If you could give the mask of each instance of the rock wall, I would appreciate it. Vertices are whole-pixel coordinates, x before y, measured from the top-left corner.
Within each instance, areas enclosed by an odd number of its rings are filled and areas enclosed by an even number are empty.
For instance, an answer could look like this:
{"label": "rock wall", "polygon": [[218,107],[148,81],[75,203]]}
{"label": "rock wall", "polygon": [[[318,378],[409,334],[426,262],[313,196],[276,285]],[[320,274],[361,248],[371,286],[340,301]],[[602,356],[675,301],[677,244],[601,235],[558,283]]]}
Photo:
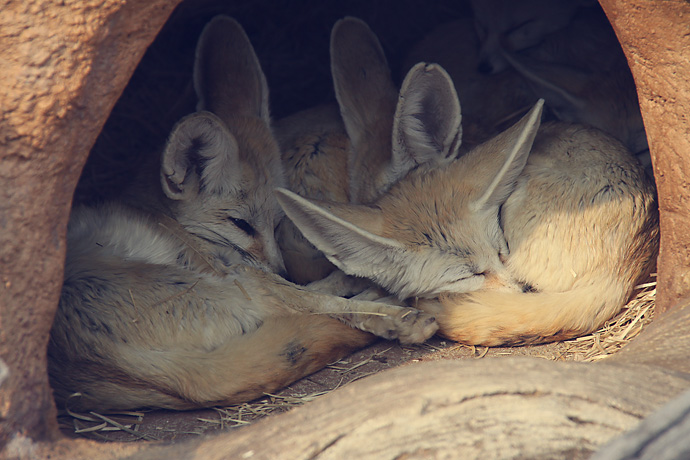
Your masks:
{"label": "rock wall", "polygon": [[[60,288],[65,247],[64,236],[73,191],[88,152],[112,107],[145,50],[175,6],[177,1],[149,0],[66,0],[62,2],[4,0],[0,5],[0,146],[0,230],[0,357],[8,366],[0,388],[0,449],[10,440],[14,455],[38,453],[31,441],[57,438],[55,411],[46,377],[45,347]],[[635,78],[650,145],[660,197],[662,241],[659,269],[658,301],[661,309],[668,309],[678,298],[690,295],[690,249],[688,231],[690,192],[686,178],[690,176],[690,86],[685,77],[690,74],[690,3],[682,1],[600,0],[622,43]],[[515,379],[539,377],[537,381],[562,381],[562,376],[586,375],[592,390],[607,388],[617,395],[616,386],[636,382],[635,375],[656,375],[666,383],[655,388],[665,396],[650,397],[634,419],[684,387],[684,376],[666,375],[676,369],[649,368],[655,357],[646,356],[643,362],[629,361],[607,365],[580,365],[582,369],[553,363],[525,364],[512,360],[500,365],[501,376],[482,373],[457,362],[417,371],[412,365],[396,374],[384,374],[327,400],[274,421],[267,420],[233,440],[227,436],[213,441],[220,452],[234,452],[244,455],[256,445],[269,452],[287,441],[279,436],[283,427],[302,430],[299,448],[311,455],[329,451],[362,452],[369,433],[360,431],[361,439],[341,433],[339,425],[329,428],[330,438],[322,436],[324,426],[315,425],[310,411],[336,409],[351,414],[377,401],[383,390],[414,401],[414,411],[407,411],[398,400],[377,411],[380,440],[389,439],[384,430],[422,418],[432,405],[435,411],[477,395],[453,396],[443,388],[460,378],[464,388],[499,377],[509,384]],[[673,335],[679,350],[690,342],[690,325],[665,322],[659,337]],[[421,437],[405,438],[405,458],[419,457],[436,445]],[[56,456],[76,457],[75,445],[100,451],[100,445],[62,440],[54,444]],[[434,402],[428,402],[409,391],[424,384],[418,379],[433,372]],[[631,414],[622,406],[641,404],[622,393],[614,406],[607,406],[614,413]],[[453,443],[465,443],[463,439],[447,433],[442,447],[452,453]],[[109,445],[108,454],[113,457],[133,448]],[[561,393],[565,404],[575,404],[580,395]],[[567,423],[591,423],[578,412]],[[541,392],[536,383],[519,394]],[[616,425],[615,430],[625,429],[631,420]],[[440,427],[427,433],[444,436]],[[612,400],[594,400],[592,407]],[[354,433],[362,416],[351,424]],[[189,453],[202,447],[189,446]]]}
{"label": "rock wall", "polygon": [[638,89],[638,96],[649,142],[659,196],[661,241],[658,269],[657,308],[664,312],[679,299],[690,294],[690,246],[689,242],[690,214],[690,184],[687,179],[690,175],[690,88],[686,76],[690,74],[690,3],[678,0],[658,2],[645,0],[600,0],[625,52]]}
{"label": "rock wall", "polygon": [[0,357],[8,366],[8,375],[0,390],[0,446],[12,433],[21,432],[30,437],[41,438],[56,436],[55,410],[46,375],[46,345],[61,286],[65,247],[65,233],[73,192],[86,157],[110,111],[146,49],[174,7],[175,1],[151,0],[66,0],[62,2],[43,0],[29,2],[4,0],[0,5],[0,184]]}

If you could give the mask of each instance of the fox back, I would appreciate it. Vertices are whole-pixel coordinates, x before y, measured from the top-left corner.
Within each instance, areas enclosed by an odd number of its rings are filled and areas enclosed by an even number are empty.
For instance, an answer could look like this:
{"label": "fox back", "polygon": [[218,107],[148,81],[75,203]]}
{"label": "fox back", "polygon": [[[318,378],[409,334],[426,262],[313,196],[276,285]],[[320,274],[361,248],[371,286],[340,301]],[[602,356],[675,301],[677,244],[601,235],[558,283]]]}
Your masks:
{"label": "fox back", "polygon": [[634,81],[623,52],[605,15],[599,8],[586,8],[579,10],[568,25],[544,38],[541,44],[521,53],[512,52],[506,49],[502,50],[503,56],[531,88],[536,96],[545,99],[547,107],[562,121],[582,123],[597,127],[621,141],[635,154],[643,152],[648,148]]}
{"label": "fox back", "polygon": [[279,200],[286,212],[311,241],[346,273],[369,278],[402,298],[419,298],[419,306],[437,316],[443,335],[467,343],[490,345],[542,342],[570,337],[591,331],[619,311],[640,279],[650,274],[658,249],[658,218],[654,190],[639,164],[621,143],[594,128],[559,123],[547,124],[539,130],[543,100],[517,124],[471,151],[446,167],[412,173],[393,187],[372,206],[357,207],[310,202],[282,191]]}
{"label": "fox back", "polygon": [[[275,135],[280,147],[287,180],[287,187],[303,196],[338,202],[349,202],[348,150],[350,145],[337,106],[324,105],[296,113],[277,122],[274,126]],[[285,218],[280,222],[276,234],[286,267],[288,278],[295,283],[303,284],[322,279],[336,269],[321,253],[308,242],[289,219]]]}

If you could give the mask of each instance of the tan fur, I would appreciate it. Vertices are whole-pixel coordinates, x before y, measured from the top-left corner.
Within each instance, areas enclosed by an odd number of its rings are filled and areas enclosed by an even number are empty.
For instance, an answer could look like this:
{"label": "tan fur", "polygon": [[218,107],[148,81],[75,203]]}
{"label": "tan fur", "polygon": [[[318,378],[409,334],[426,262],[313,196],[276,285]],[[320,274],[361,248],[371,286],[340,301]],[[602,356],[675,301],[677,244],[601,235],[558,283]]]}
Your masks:
{"label": "tan fur", "polygon": [[355,18],[344,18],[335,24],[332,31],[330,44],[331,68],[336,96],[347,133],[351,143],[348,172],[351,179],[350,188],[350,198],[353,203],[369,202],[377,197],[370,194],[370,190],[382,189],[386,186],[380,172],[386,168],[391,160],[391,137],[393,118],[398,98],[398,91],[392,80],[391,73],[382,47],[378,39],[364,22]]}
{"label": "tan fur", "polygon": [[70,220],[64,284],[48,347],[50,380],[60,403],[74,409],[130,409],[144,406],[183,409],[246,401],[294,381],[370,342],[373,334],[406,342],[422,342],[438,329],[433,318],[414,309],[368,300],[337,297],[294,285],[273,272],[283,273],[283,264],[273,233],[282,215],[272,190],[283,183],[279,150],[269,128],[267,87],[254,52],[242,28],[232,18],[218,17],[206,27],[199,44],[194,78],[200,99],[200,111],[182,119],[173,130],[161,157],[159,193],[141,196],[141,204],[130,194],[127,203],[110,203],[92,208],[75,208]]}
{"label": "tan fur", "polygon": [[[370,203],[413,169],[448,163],[458,154],[460,145],[460,111],[453,86],[442,87],[434,83],[447,77],[444,70],[434,65],[419,65],[410,70],[403,82],[399,94],[392,80],[386,59],[378,39],[366,24],[358,19],[349,17],[336,22],[331,35],[331,62],[335,91],[340,110],[339,116],[331,107],[319,107],[296,114],[276,124],[276,134],[280,144],[291,190],[309,198],[337,202]],[[289,223],[283,222],[278,234],[290,278],[296,282],[305,283],[321,279],[333,270],[333,266]]]}
{"label": "tan fur", "polygon": [[399,296],[418,298],[416,305],[438,318],[442,335],[462,342],[485,345],[535,343],[566,338],[590,332],[619,311],[631,294],[635,285],[653,269],[658,249],[658,215],[655,192],[638,161],[619,142],[597,129],[575,124],[549,123],[538,131],[540,111],[539,105],[517,124],[444,168],[414,171],[370,207],[357,207],[309,202],[281,192],[279,202],[305,235],[346,273],[367,277]]}
{"label": "tan fur", "polygon": [[[398,92],[392,81],[386,59],[378,39],[364,23],[351,17],[337,21],[332,31],[330,48],[332,73],[339,106],[322,106],[299,112],[276,123],[274,129],[281,148],[283,162],[288,180],[288,188],[302,196],[336,202],[367,202],[376,197],[369,192],[384,188],[382,173],[390,162],[392,124]],[[290,279],[301,284],[323,279],[336,268],[317,249],[306,240],[289,219],[283,219],[277,234]]]}
{"label": "tan fur", "polygon": [[[338,202],[349,202],[348,152],[350,144],[337,108],[333,106],[321,106],[299,112],[276,123],[274,127],[275,136],[280,145],[282,160],[287,176],[288,188],[303,196]],[[283,219],[278,227],[276,236],[279,242],[289,278],[295,283],[304,284],[324,278],[336,268],[323,255],[306,240],[289,219]]]}
{"label": "tan fur", "polygon": [[435,29],[414,46],[408,54],[403,65],[403,70],[407,71],[419,62],[431,62],[440,64],[448,73],[453,81],[462,105],[463,127],[463,147],[466,151],[497,134],[513,123],[535,103],[537,98],[527,83],[513,68],[507,68],[500,72],[488,74],[478,71],[480,61],[479,50],[480,46],[472,18],[460,18]]}

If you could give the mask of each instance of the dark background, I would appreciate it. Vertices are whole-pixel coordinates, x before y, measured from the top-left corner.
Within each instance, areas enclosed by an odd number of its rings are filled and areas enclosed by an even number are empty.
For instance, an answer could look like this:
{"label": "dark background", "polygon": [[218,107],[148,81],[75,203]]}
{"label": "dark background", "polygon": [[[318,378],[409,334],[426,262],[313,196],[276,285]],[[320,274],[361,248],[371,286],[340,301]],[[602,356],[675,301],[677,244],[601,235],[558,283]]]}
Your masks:
{"label": "dark background", "polygon": [[196,41],[205,24],[215,15],[224,14],[234,17],[242,24],[254,46],[269,84],[272,116],[275,121],[294,112],[319,104],[335,100],[330,76],[329,43],[331,27],[339,19],[348,15],[364,19],[379,37],[388,59],[395,80],[399,83],[401,62],[411,47],[435,26],[469,14],[469,8],[463,0],[420,1],[416,0],[352,0],[348,1],[308,0],[299,1],[279,0],[186,0],[179,5],[145,55],[108,120],[91,153],[75,195],[75,203],[94,203],[114,197],[128,184],[137,168],[149,156],[158,154],[175,121],[194,110],[195,99],[190,85]]}

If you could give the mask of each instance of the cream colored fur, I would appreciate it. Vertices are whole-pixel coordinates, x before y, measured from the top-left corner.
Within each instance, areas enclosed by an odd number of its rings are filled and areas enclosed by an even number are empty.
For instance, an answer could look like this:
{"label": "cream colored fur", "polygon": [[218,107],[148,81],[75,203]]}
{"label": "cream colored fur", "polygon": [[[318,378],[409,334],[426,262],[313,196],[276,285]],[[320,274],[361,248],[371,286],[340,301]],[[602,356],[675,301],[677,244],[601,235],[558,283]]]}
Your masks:
{"label": "cream colored fur", "polygon": [[[277,122],[273,128],[280,147],[289,189],[303,196],[338,202],[349,202],[348,152],[350,144],[337,108],[333,106],[320,106],[315,108],[299,112]],[[296,283],[303,284],[322,279],[336,268],[316,248],[307,241],[289,219],[284,218],[279,225],[276,234],[290,280]]]}
{"label": "cream colored fur", "polygon": [[279,200],[287,215],[330,260],[348,274],[370,278],[401,298],[410,298],[421,308],[438,317],[442,335],[465,343],[487,345],[534,343],[572,337],[589,332],[617,313],[632,293],[635,285],[653,269],[658,249],[658,215],[654,190],[639,163],[622,144],[599,130],[576,124],[550,123],[539,128],[541,102],[517,124],[443,168],[413,171],[370,206],[353,206],[307,201],[286,191],[279,192]]}
{"label": "cream colored fur", "polygon": [[197,50],[194,84],[200,100],[200,111],[182,119],[174,128],[161,158],[158,194],[141,196],[142,207],[131,196],[128,202],[74,209],[70,222],[64,284],[49,343],[49,373],[59,404],[74,409],[129,409],[146,406],[182,409],[243,402],[273,391],[320,368],[371,341],[374,334],[404,342],[421,342],[433,334],[438,327],[432,317],[417,310],[359,298],[345,299],[294,285],[282,278],[283,264],[273,233],[282,216],[272,189],[284,185],[279,150],[269,127],[268,92],[263,74],[248,38],[237,21],[219,16],[204,29]]}
{"label": "cream colored fur", "polygon": [[[337,22],[332,31],[330,48],[332,74],[340,112],[329,106],[318,107],[298,113],[276,123],[275,132],[280,145],[290,190],[308,198],[337,202],[370,203],[414,168],[450,163],[459,152],[462,131],[460,110],[454,88],[436,84],[448,77],[439,66],[422,64],[411,69],[404,80],[399,92],[394,85],[386,59],[377,37],[363,21],[349,16]],[[285,218],[278,231],[278,237],[290,278],[299,283],[320,280],[335,268],[302,235],[289,220]]]}

